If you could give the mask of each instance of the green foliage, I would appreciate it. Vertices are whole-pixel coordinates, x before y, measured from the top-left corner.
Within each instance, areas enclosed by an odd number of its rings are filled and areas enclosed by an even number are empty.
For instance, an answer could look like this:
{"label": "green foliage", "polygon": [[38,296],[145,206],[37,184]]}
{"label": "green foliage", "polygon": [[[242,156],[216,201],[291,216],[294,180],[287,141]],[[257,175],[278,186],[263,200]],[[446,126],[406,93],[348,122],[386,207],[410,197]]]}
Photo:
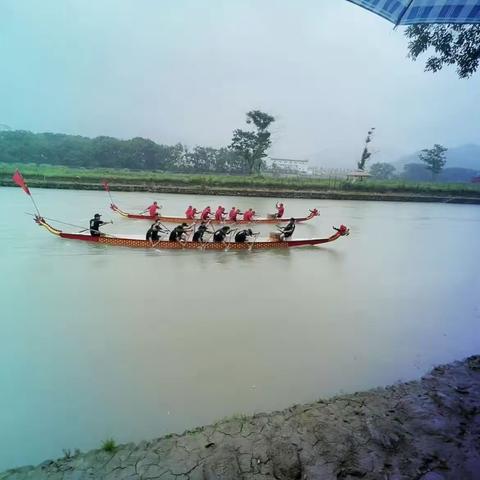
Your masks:
{"label": "green foliage", "polygon": [[376,163],[371,165],[369,172],[373,178],[383,180],[387,180],[392,179],[395,175],[395,171],[396,171],[395,167],[391,164],[387,163]]}
{"label": "green foliage", "polygon": [[248,415],[243,413],[235,413],[231,415],[223,417],[214,422],[214,425],[217,426],[225,423],[232,422],[238,422],[242,424],[246,423],[246,422],[252,417]]}
{"label": "green foliage", "polygon": [[212,148],[196,147],[191,152],[182,144],[171,146],[157,144],[150,140],[138,137],[130,140],[121,140],[109,137],[98,137],[92,139],[80,136],[46,133],[35,134],[27,131],[0,131],[0,161],[7,163],[28,163],[58,165],[63,165],[75,168],[85,167],[90,168],[125,168],[133,170],[184,172],[204,172],[233,173],[237,174],[246,173],[244,162],[241,156],[237,153],[225,148],[216,149]]}
{"label": "green foliage", "polygon": [[274,117],[258,110],[254,110],[247,113],[246,123],[254,125],[255,131],[246,131],[239,129],[234,130],[230,149],[235,152],[241,155],[247,165],[249,174],[259,173],[264,163],[263,159],[266,157],[266,152],[271,145],[271,134],[268,130],[269,126],[275,121]]}
{"label": "green foliage", "polygon": [[112,453],[116,451],[118,448],[118,447],[114,439],[112,438],[108,438],[102,442],[101,448],[103,451]]}
{"label": "green foliage", "polygon": [[474,74],[478,68],[480,59],[480,25],[436,25],[423,24],[409,26],[405,32],[406,37],[410,40],[408,46],[410,59],[416,60],[422,54],[431,49],[436,53],[427,59],[425,67],[426,71],[436,72],[442,69],[446,65],[455,65],[459,78],[467,78]]}
{"label": "green foliage", "polygon": [[363,171],[365,167],[367,160],[371,157],[372,153],[368,151],[368,145],[372,140],[372,136],[375,130],[375,127],[372,127],[368,132],[365,142],[365,146],[362,152],[361,158],[359,162],[357,164],[358,169]]}
{"label": "green foliage", "polygon": [[433,177],[439,174],[442,170],[446,163],[446,152],[448,149],[439,144],[435,144],[432,149],[423,149],[419,155],[419,159],[426,165],[425,168],[431,172]]}

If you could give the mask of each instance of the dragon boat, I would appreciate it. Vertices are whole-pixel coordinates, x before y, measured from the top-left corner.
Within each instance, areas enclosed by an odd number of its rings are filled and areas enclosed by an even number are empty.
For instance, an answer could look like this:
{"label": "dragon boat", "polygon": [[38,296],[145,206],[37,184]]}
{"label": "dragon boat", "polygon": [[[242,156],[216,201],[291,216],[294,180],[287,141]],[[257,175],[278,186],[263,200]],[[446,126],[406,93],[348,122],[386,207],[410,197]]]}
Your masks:
{"label": "dragon boat", "polygon": [[[132,219],[154,221],[158,220],[162,222],[181,223],[188,223],[201,222],[200,218],[190,219],[182,217],[159,215],[158,214],[154,216],[143,214],[135,214],[126,212],[120,209],[116,204],[112,203],[109,207],[116,213],[126,218]],[[272,224],[285,223],[289,222],[291,217],[279,218],[273,215],[270,217],[260,217],[248,220],[239,219],[235,221],[227,219],[220,221],[215,220],[215,218],[210,218],[209,223],[236,224]],[[293,217],[297,223],[300,222],[304,222],[312,219],[320,214],[317,209],[309,210],[309,214],[305,217]]]}
{"label": "dragon boat", "polygon": [[242,243],[230,241],[220,243],[210,242],[202,242],[202,243],[190,241],[183,242],[164,240],[160,240],[156,242],[151,242],[139,236],[122,236],[103,234],[100,236],[93,236],[88,233],[70,233],[64,232],[52,226],[41,216],[35,216],[35,222],[52,234],[63,239],[80,241],[102,245],[106,245],[144,249],[166,249],[179,250],[186,249],[209,250],[249,250],[282,249],[305,246],[312,246],[329,243],[349,234],[349,229],[343,225],[339,228],[335,229],[335,233],[328,237],[324,238],[302,239],[281,240],[277,237],[261,239],[255,239],[254,241]]}

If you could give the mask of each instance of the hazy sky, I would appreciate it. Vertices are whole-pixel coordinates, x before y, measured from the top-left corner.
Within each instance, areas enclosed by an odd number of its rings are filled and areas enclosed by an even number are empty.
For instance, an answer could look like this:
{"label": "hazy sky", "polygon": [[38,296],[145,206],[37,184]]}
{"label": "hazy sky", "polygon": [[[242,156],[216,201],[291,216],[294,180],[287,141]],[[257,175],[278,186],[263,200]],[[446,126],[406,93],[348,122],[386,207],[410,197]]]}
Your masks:
{"label": "hazy sky", "polygon": [[276,116],[273,155],[299,158],[320,154],[321,164],[344,166],[356,162],[367,128],[377,126],[375,145],[378,160],[394,160],[400,155],[438,143],[454,146],[466,143],[480,143],[480,81],[478,76],[468,80],[459,80],[452,69],[434,75],[423,72],[423,62],[414,63],[407,59],[407,42],[400,29],[394,30],[388,22],[344,0],[0,0],[0,124],[36,132],[51,131],[90,136],[107,135],[123,138],[142,136],[163,143],[221,146],[230,143],[232,129],[244,126],[244,113],[256,107]]}

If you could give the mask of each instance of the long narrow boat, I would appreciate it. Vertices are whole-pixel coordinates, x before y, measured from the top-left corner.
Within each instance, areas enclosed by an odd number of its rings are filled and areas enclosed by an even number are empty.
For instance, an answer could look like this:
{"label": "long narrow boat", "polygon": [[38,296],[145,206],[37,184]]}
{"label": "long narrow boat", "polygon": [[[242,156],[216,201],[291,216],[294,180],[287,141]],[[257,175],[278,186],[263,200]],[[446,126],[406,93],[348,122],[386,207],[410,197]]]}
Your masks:
{"label": "long narrow boat", "polygon": [[282,249],[294,247],[311,246],[329,243],[349,234],[349,229],[342,225],[334,234],[327,238],[299,239],[282,241],[277,239],[260,239],[252,242],[240,243],[232,241],[223,243],[206,242],[202,243],[189,241],[185,242],[181,242],[162,240],[152,243],[140,237],[130,236],[123,237],[110,235],[92,236],[88,233],[67,233],[55,228],[45,221],[45,219],[37,216],[34,221],[51,233],[63,239],[71,240],[75,240],[104,245],[120,246],[133,248],[156,249],[176,249],[219,250],[249,250],[272,249]]}
{"label": "long narrow boat", "polygon": [[[183,222],[187,223],[200,222],[199,218],[192,220],[185,217],[181,217],[158,215],[154,216],[142,214],[134,214],[123,211],[116,205],[113,203],[109,206],[113,211],[126,218],[153,221],[159,220],[162,222],[183,223]],[[279,218],[271,216],[273,217],[258,217],[250,221],[241,219],[234,221],[226,219],[220,223],[213,218],[209,220],[211,223],[234,224],[276,224],[284,222],[289,222],[291,217]],[[307,221],[315,217],[320,215],[317,209],[312,209],[308,216],[295,218],[296,223]]]}

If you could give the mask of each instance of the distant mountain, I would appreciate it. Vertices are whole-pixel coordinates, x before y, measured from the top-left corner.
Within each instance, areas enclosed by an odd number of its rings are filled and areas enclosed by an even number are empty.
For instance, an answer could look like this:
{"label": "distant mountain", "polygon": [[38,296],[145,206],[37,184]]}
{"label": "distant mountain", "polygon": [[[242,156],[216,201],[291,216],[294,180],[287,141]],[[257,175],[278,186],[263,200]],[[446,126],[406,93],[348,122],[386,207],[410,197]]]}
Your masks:
{"label": "distant mountain", "polygon": [[[446,154],[447,158],[446,168],[454,168],[452,167],[469,169],[480,172],[480,145],[470,144],[449,148]],[[404,165],[414,163],[421,163],[418,158],[419,151],[401,158],[393,164],[399,172],[402,172]]]}
{"label": "distant mountain", "polygon": [[[434,179],[437,181],[451,183],[467,183],[471,182],[473,178],[478,176],[478,170],[468,169],[460,167],[454,167],[448,168],[449,167],[443,169],[439,175]],[[432,181],[432,173],[426,169],[424,164],[414,163],[409,163],[404,166],[404,168],[400,174],[403,179],[414,181]]]}

